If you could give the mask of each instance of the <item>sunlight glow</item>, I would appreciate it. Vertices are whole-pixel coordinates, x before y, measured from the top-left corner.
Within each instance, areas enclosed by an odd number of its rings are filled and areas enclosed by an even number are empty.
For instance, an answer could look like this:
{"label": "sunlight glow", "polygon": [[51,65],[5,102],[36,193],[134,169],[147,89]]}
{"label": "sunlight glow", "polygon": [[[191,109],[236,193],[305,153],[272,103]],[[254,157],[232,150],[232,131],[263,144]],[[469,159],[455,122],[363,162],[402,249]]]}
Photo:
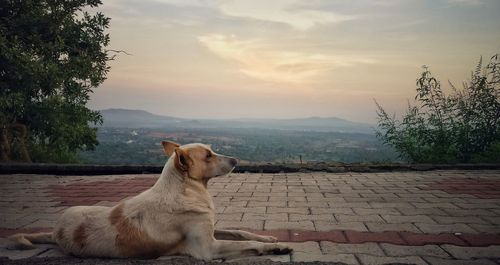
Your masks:
{"label": "sunlight glow", "polygon": [[373,59],[359,58],[355,56],[327,55],[319,53],[310,54],[293,51],[289,51],[266,48],[262,40],[255,39],[251,40],[242,40],[234,35],[228,36],[220,34],[214,34],[198,37],[199,41],[215,54],[225,59],[231,60],[236,62],[241,72],[251,77],[263,80],[275,82],[282,82],[309,83],[314,82],[314,77],[323,72],[339,67],[350,67],[360,64],[373,64],[377,62]]}

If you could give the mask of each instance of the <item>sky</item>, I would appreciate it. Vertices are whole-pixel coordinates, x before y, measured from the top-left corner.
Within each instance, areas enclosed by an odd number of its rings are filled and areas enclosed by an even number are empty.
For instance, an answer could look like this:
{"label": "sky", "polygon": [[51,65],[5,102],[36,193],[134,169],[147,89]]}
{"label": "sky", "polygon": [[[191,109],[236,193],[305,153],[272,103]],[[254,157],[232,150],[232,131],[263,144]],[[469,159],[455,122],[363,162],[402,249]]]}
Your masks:
{"label": "sky", "polygon": [[391,112],[401,113],[415,94],[415,82],[425,64],[445,86],[449,80],[458,85],[469,78],[480,57],[488,59],[500,50],[500,0],[313,0],[303,1],[279,0],[103,0],[104,4],[96,9],[111,18],[109,49],[123,50],[132,55],[121,54],[110,63],[111,69],[105,82],[95,90],[88,105],[94,109],[118,108],[141,109],[157,114],[188,118],[265,118],[338,117],[360,122],[374,123],[376,119],[375,99]]}

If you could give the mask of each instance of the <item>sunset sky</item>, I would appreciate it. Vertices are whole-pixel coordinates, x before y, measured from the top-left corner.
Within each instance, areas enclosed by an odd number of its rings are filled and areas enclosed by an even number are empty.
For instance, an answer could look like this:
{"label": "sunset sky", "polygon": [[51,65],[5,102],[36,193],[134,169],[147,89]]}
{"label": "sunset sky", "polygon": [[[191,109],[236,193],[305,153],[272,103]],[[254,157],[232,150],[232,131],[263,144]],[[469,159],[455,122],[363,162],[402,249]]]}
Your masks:
{"label": "sunset sky", "polygon": [[328,117],[333,116],[364,122],[376,122],[374,98],[391,111],[401,112],[415,93],[415,81],[425,63],[445,85],[448,79],[459,85],[469,77],[481,54],[486,59],[500,51],[500,0],[325,0],[295,1],[273,0],[213,0],[105,0],[99,10],[111,18],[111,49],[124,50],[133,55],[121,55],[112,62],[108,80],[96,90],[89,104],[93,109],[116,108],[142,109],[158,114],[191,118],[290,118],[316,116]]}

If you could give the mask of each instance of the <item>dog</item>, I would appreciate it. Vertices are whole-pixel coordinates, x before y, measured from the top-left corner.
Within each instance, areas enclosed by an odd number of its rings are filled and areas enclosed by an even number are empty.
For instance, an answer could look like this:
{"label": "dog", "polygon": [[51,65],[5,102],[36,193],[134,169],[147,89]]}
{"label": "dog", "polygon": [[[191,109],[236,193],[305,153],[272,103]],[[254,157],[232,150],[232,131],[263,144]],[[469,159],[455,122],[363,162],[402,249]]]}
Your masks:
{"label": "dog", "polygon": [[252,255],[275,254],[286,254],[293,251],[289,246],[277,242],[277,238],[270,236],[263,236],[241,230],[217,230],[214,225],[214,205],[206,185],[211,178],[227,175],[232,172],[238,162],[236,158],[218,154],[211,150],[210,146],[198,143],[182,145],[169,141],[161,141],[166,155],[170,156],[157,182],[149,189],[112,207],[98,206],[77,206],[69,208],[62,214],[52,232],[28,234],[16,234],[8,238],[16,243],[17,247],[26,249],[34,247],[33,243],[56,243],[65,253],[79,257],[136,258],[154,258],[171,255],[188,255],[201,260],[229,259]]}

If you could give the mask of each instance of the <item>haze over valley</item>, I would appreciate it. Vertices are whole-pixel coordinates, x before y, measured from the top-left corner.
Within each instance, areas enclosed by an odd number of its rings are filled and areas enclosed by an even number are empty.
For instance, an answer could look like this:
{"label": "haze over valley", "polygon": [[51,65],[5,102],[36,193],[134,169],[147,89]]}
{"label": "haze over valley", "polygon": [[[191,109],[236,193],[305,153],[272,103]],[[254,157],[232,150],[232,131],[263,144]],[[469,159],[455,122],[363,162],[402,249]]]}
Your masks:
{"label": "haze over valley", "polygon": [[167,139],[183,143],[199,142],[211,144],[213,149],[224,154],[237,156],[245,163],[294,163],[345,162],[349,163],[358,162],[383,162],[398,159],[393,150],[382,145],[374,134],[374,126],[369,124],[353,122],[336,117],[324,118],[317,117],[289,119],[187,119],[158,115],[140,110],[116,109],[107,109],[101,111],[104,121],[98,132],[98,139],[100,144],[95,151],[82,152],[80,156],[85,163],[106,164],[163,164],[166,160],[162,152],[160,142]]}

